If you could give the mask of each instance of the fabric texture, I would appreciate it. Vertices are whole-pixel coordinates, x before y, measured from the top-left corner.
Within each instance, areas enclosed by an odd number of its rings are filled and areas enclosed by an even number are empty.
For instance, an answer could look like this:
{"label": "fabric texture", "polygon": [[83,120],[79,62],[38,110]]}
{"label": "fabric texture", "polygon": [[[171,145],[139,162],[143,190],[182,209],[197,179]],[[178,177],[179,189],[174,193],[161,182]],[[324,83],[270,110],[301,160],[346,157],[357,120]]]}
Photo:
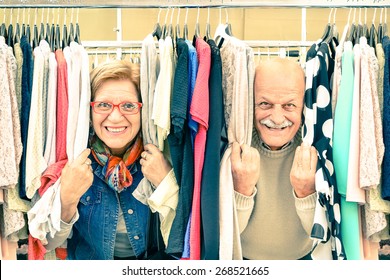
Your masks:
{"label": "fabric texture", "polygon": [[[318,45],[314,44],[311,49],[316,55],[305,63],[306,71],[306,87],[304,101],[304,124],[302,136],[304,142],[315,147],[318,152],[318,157],[317,170],[315,180],[317,195],[317,200],[311,236],[313,239],[313,252],[311,255],[313,259],[321,258],[330,259],[344,259],[344,254],[341,239],[339,206],[340,202],[333,165],[333,122],[330,81],[334,68],[334,62],[332,58],[329,54],[329,47],[325,42]],[[338,96],[339,101],[341,89]],[[336,118],[337,116],[337,105],[336,107]]]}

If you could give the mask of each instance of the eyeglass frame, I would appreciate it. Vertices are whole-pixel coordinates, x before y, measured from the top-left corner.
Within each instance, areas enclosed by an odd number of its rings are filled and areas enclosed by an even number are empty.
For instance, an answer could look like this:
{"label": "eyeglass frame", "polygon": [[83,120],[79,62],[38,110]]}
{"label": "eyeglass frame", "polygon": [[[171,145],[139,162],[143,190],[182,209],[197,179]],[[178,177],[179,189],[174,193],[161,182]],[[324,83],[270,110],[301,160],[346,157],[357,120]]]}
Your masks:
{"label": "eyeglass frame", "polygon": [[[106,101],[93,101],[89,103],[91,104],[89,105],[93,108],[92,109],[96,114],[107,115],[112,113],[116,107],[117,107],[120,113],[124,115],[134,115],[140,112],[141,107],[142,109],[143,103],[139,102],[131,101],[124,101],[120,103],[116,104]],[[120,105],[124,104],[125,103],[129,103],[136,104],[138,109],[136,113],[123,113],[121,110]],[[96,112],[95,109],[95,104],[97,103],[105,103],[110,104],[113,106],[111,110],[112,111],[110,111],[106,113],[100,112]]]}

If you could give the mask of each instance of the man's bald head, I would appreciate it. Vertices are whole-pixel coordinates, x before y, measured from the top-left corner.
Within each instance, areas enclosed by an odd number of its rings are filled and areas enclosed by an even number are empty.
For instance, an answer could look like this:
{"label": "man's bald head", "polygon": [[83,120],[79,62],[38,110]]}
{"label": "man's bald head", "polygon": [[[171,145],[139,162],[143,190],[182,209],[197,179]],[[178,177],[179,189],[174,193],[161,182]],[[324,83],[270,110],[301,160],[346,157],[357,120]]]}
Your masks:
{"label": "man's bald head", "polygon": [[276,58],[262,61],[256,69],[255,76],[254,90],[255,96],[255,125],[261,137],[265,143],[273,149],[278,149],[293,139],[301,125],[302,119],[303,102],[305,89],[305,75],[301,66],[296,62],[288,59],[280,58]]}

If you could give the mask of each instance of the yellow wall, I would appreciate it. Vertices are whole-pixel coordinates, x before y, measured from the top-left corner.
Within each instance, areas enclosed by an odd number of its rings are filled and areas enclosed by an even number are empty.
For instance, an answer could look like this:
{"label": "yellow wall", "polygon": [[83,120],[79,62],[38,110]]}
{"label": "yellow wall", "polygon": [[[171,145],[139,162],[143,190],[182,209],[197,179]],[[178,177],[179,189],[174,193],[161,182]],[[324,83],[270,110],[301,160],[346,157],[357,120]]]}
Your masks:
{"label": "yellow wall", "polygon": [[[251,40],[301,40],[301,8],[269,8],[263,7],[261,8],[227,8],[223,9],[215,8],[210,8],[211,35],[220,21],[225,22],[227,10],[229,21],[232,25],[234,35],[240,39]],[[11,9],[12,11],[12,22],[15,23],[19,18],[19,22],[27,22],[29,17],[31,25],[42,21],[52,23],[59,23],[62,27],[65,15],[68,24],[73,16],[73,22],[76,22],[77,16],[81,29],[81,40],[116,40],[116,18],[117,12],[116,8],[106,9],[97,8],[65,9],[57,9],[53,8],[45,9],[12,9],[8,8],[0,10],[0,18],[8,25],[11,19]],[[158,18],[159,9],[149,8],[144,9],[122,8],[122,14],[123,40],[142,40],[147,33],[151,31]],[[331,9],[325,8],[307,8],[307,40],[315,40],[321,36],[328,19]],[[337,8],[336,21],[338,29],[342,30],[348,19],[349,8]],[[198,12],[198,8],[189,8],[188,13],[188,23],[190,36],[193,35]],[[201,33],[204,34],[208,13],[208,8],[200,8],[199,13],[199,21]],[[171,9],[166,17],[168,9],[161,9],[160,20],[162,25],[167,17],[167,23],[171,23]],[[180,12],[179,23],[182,28],[185,20],[186,9],[181,7]],[[367,23],[371,25],[375,9],[371,8],[367,10]],[[178,8],[175,8],[172,20],[173,26],[177,24]],[[379,23],[381,9],[377,9],[375,25]],[[365,9],[361,8],[361,21],[364,23]],[[359,21],[359,9],[356,9],[356,21]],[[351,14],[352,21],[354,9]]]}

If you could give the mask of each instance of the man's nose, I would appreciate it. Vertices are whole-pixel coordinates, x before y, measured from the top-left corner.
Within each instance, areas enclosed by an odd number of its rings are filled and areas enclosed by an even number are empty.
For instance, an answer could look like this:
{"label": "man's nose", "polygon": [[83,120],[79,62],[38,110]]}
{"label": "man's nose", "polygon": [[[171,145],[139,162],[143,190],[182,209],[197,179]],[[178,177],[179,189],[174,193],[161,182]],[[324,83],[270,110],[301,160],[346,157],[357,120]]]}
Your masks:
{"label": "man's nose", "polygon": [[285,119],[284,112],[284,111],[281,105],[276,104],[272,109],[271,118],[271,119],[275,124],[279,124],[283,123]]}

